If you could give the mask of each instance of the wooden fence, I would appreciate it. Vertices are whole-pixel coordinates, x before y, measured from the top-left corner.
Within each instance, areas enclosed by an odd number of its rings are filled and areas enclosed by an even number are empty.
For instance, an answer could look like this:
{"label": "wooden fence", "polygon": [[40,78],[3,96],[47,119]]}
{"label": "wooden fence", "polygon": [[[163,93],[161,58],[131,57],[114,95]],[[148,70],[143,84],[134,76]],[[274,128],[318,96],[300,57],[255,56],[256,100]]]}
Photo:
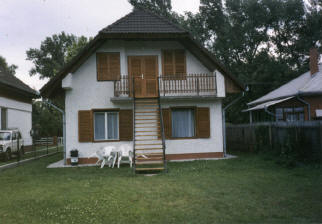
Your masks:
{"label": "wooden fence", "polygon": [[303,121],[301,122],[270,122],[247,124],[239,124],[237,125],[227,124],[226,132],[227,140],[227,148],[228,152],[237,151],[249,151],[247,152],[266,150],[273,150],[280,153],[288,149],[296,151],[297,154],[304,157],[308,160],[317,160],[321,161],[322,157],[322,121]]}

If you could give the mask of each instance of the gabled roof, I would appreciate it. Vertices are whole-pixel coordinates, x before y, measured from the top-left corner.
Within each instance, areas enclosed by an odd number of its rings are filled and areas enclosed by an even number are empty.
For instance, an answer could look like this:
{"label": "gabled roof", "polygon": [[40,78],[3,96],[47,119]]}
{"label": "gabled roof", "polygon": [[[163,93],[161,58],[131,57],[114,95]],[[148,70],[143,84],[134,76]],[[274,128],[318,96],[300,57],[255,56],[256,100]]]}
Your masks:
{"label": "gabled roof", "polygon": [[139,8],[134,8],[133,12],[123,17],[100,31],[102,33],[187,33],[187,31],[183,29],[169,20],[143,9]]}
{"label": "gabled roof", "polygon": [[28,97],[35,98],[39,97],[39,93],[28,86],[19,79],[13,75],[9,74],[6,72],[0,67],[0,85],[4,85],[10,88],[17,90],[22,93],[28,96]]}
{"label": "gabled roof", "polygon": [[100,31],[91,42],[90,41],[80,53],[74,57],[72,61],[62,68],[62,70],[47,83],[40,90],[42,96],[49,97],[57,88],[61,88],[61,81],[67,74],[75,72],[81,64],[103,44],[107,39],[152,39],[161,40],[159,39],[175,40],[179,41],[182,45],[190,51],[210,70],[218,69],[221,73],[230,79],[242,90],[244,89],[244,85],[240,82],[218,62],[214,55],[199,43],[193,39],[189,32],[185,30],[178,25],[170,21],[168,18],[160,16],[141,8],[135,8],[132,12],[110,25]]}
{"label": "gabled roof", "polygon": [[319,67],[319,72],[315,73],[316,74],[311,75],[309,71],[305,73],[285,84],[280,87],[257,99],[247,104],[249,105],[253,105],[273,100],[282,99],[287,97],[299,95],[318,94],[322,94],[322,64],[320,64]]}

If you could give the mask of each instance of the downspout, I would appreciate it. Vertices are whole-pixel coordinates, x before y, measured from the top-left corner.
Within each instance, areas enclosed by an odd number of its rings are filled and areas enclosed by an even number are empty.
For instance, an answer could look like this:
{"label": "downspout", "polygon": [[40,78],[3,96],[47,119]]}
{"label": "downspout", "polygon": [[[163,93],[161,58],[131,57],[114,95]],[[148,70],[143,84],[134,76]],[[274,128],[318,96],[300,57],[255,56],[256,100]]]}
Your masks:
{"label": "downspout", "polygon": [[308,119],[310,122],[311,118],[311,112],[310,107],[311,109],[310,103],[309,103],[300,97],[298,93],[297,98],[298,100],[307,105],[308,109]]}
{"label": "downspout", "polygon": [[269,111],[267,106],[264,107],[265,112],[272,116],[276,119],[276,114],[273,113]]}
{"label": "downspout", "polygon": [[222,120],[223,126],[222,124],[223,130],[223,146],[224,156],[225,158],[227,153],[226,150],[226,121],[225,116],[226,110],[238,101],[243,97],[244,97],[245,93],[244,91],[243,91],[241,96],[238,97],[231,102],[225,107],[223,108],[222,115],[223,119]]}
{"label": "downspout", "polygon": [[60,109],[60,108],[53,104],[47,99],[43,101],[42,102],[46,104],[47,104],[55,109],[61,113],[62,113],[63,125],[63,144],[64,150],[63,148],[64,154],[63,152],[64,158],[64,165],[66,165],[66,121],[65,114],[64,110]]}

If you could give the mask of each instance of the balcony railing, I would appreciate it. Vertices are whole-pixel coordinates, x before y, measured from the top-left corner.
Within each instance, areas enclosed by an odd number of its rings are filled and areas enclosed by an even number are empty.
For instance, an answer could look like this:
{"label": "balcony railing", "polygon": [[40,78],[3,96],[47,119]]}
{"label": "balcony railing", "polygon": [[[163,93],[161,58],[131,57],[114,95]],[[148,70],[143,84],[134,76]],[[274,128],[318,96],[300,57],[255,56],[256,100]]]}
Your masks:
{"label": "balcony railing", "polygon": [[[217,93],[216,82],[216,78],[215,74],[190,74],[182,76],[168,75],[166,76],[162,75],[158,77],[159,84],[160,96],[215,96]],[[114,91],[115,97],[129,96],[131,83],[129,81],[129,76],[121,76],[119,80],[114,82]]]}

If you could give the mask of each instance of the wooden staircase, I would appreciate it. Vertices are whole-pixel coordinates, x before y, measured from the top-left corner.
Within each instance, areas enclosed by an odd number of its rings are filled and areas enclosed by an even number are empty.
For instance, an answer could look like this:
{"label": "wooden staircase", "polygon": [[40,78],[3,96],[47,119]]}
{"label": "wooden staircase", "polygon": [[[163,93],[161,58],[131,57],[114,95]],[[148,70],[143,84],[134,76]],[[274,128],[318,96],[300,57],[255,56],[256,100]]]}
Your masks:
{"label": "wooden staircase", "polygon": [[134,164],[133,168],[136,173],[145,171],[148,172],[162,171],[166,171],[165,148],[165,144],[163,128],[162,113],[160,102],[160,97],[148,98],[134,98],[133,103],[133,122],[134,132],[133,136],[134,152]]}

